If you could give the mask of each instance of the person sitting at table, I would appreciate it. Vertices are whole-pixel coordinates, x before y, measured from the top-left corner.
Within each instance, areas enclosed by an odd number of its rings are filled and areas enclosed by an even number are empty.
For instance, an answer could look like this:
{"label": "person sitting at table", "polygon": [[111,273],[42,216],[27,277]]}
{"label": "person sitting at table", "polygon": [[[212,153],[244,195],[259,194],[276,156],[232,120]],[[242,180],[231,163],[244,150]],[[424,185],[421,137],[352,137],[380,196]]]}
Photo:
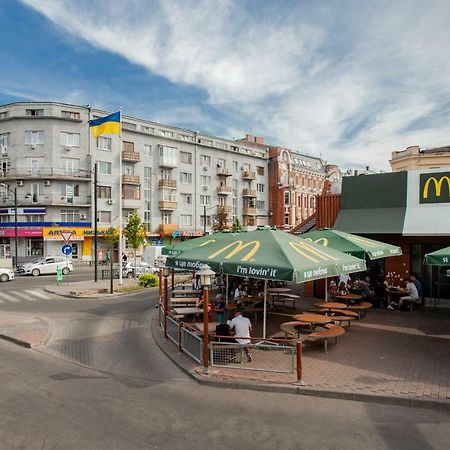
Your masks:
{"label": "person sitting at table", "polygon": [[337,287],[335,281],[332,280],[330,283],[328,288],[328,292],[331,298],[335,298],[334,297],[337,292]]}
{"label": "person sitting at table", "polygon": [[420,299],[422,304],[424,304],[423,292],[422,285],[421,281],[417,278],[417,274],[415,272],[411,272],[410,277],[410,281],[415,285],[418,292],[419,298]]}
{"label": "person sitting at table", "polygon": [[[242,316],[242,311],[238,309],[235,312],[235,317],[231,320],[230,324],[230,328],[234,329],[236,338],[234,339],[240,344],[250,344],[252,339],[245,339],[250,338],[250,334],[252,330],[252,326],[250,320],[247,318]],[[249,347],[244,347],[248,362],[252,362],[252,356],[250,353]]]}
{"label": "person sitting at table", "polygon": [[337,294],[340,295],[345,295],[349,294],[349,290],[347,285],[345,281],[341,281],[338,286],[337,289]]}
{"label": "person sitting at table", "polygon": [[356,280],[355,282],[355,286],[360,289],[361,296],[365,299],[370,298],[373,294],[373,293],[370,289],[368,284],[363,280]]}
{"label": "person sitting at table", "polygon": [[216,302],[215,309],[218,323],[219,322],[220,323],[224,322],[225,318],[224,313],[225,307],[225,303],[223,295],[219,293],[216,297]]}
{"label": "person sitting at table", "polygon": [[375,281],[373,285],[373,290],[374,294],[373,301],[374,306],[379,308],[384,307],[386,306],[387,298],[386,292],[387,286],[384,281],[382,276],[378,276]]}
{"label": "person sitting at table", "polygon": [[236,303],[239,303],[240,298],[244,296],[245,296],[245,291],[242,284],[239,284],[237,288],[235,290],[234,295],[234,299]]}
{"label": "person sitting at table", "polygon": [[[403,302],[408,302],[412,305],[414,303],[419,303],[420,301],[419,295],[416,287],[413,282],[412,283],[408,277],[404,278],[404,279],[406,291],[408,295],[401,297],[400,298],[398,303],[397,308],[400,312]],[[387,308],[391,310],[396,309],[393,307],[397,305],[393,302],[391,302],[391,303]]]}

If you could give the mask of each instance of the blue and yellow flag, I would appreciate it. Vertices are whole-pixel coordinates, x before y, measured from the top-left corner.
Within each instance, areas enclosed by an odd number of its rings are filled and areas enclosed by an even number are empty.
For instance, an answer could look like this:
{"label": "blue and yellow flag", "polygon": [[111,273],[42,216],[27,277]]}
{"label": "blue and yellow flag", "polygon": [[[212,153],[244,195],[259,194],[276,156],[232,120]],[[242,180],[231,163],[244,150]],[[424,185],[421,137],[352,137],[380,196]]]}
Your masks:
{"label": "blue and yellow flag", "polygon": [[96,138],[102,135],[109,134],[115,134],[120,135],[121,131],[120,111],[119,111],[104,117],[89,121],[89,125],[91,129],[93,138]]}

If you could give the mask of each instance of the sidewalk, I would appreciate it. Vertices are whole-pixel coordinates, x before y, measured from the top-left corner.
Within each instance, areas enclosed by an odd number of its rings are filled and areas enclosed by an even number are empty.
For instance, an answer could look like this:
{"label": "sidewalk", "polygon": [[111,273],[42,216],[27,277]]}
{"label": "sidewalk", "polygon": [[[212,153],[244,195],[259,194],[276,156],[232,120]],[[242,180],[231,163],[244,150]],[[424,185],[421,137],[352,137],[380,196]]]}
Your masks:
{"label": "sidewalk", "polygon": [[32,348],[44,345],[48,340],[51,334],[51,328],[49,324],[41,318],[31,317],[15,314],[8,314],[3,312],[0,316],[0,337],[1,339],[10,341],[27,348]]}
{"label": "sidewalk", "polygon": [[[408,404],[427,404],[450,409],[450,311],[424,309],[412,312],[402,312],[372,309],[363,320],[355,322],[339,340],[337,345],[330,344],[328,354],[323,353],[323,346],[314,343],[305,347],[303,353],[303,378],[306,387],[295,387],[298,393],[354,399],[373,398],[381,402]],[[176,346],[164,338],[156,322],[152,327],[155,338],[162,349],[191,375],[204,382],[217,382],[252,388],[274,390],[293,388],[297,374],[284,374],[228,368],[211,367],[209,376],[202,375],[202,367],[185,355],[180,355]],[[270,315],[269,334],[278,331],[281,323],[291,320],[292,309],[285,308],[282,315]],[[306,299],[301,302],[301,310],[308,310],[316,299]],[[256,329],[254,335],[259,336]]]}

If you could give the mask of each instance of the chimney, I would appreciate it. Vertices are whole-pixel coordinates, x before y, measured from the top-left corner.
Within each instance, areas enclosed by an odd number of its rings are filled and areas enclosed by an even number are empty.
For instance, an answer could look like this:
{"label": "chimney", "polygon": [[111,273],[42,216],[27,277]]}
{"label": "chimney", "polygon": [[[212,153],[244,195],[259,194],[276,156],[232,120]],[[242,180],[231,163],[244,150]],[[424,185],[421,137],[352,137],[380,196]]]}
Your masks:
{"label": "chimney", "polygon": [[246,134],[245,141],[253,143],[255,142],[255,136],[254,136],[250,134]]}
{"label": "chimney", "polygon": [[257,137],[259,136],[255,137],[255,143],[257,144],[264,145],[264,137]]}

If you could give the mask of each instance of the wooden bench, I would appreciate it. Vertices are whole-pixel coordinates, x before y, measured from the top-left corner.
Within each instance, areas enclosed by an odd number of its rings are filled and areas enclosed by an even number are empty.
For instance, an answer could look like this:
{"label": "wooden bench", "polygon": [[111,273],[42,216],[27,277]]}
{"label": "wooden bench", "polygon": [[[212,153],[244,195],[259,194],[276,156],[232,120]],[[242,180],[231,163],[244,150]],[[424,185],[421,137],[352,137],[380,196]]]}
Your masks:
{"label": "wooden bench", "polygon": [[300,333],[300,331],[295,327],[302,326],[308,325],[303,322],[297,321],[289,321],[291,322],[286,322],[280,325],[280,329],[285,333],[285,338],[292,337],[299,337]]}
{"label": "wooden bench", "polygon": [[[351,321],[355,320],[355,318],[347,315],[332,315],[331,318],[334,324],[339,325],[344,327],[345,326],[350,327],[351,323]],[[347,324],[343,326],[343,322]]]}
{"label": "wooden bench", "polygon": [[353,311],[357,313],[359,318],[363,317],[366,313],[367,309],[372,308],[372,304],[368,302],[360,302],[359,304],[351,305],[350,304],[347,308],[348,310]]}
{"label": "wooden bench", "polygon": [[171,305],[176,306],[186,305],[187,306],[197,305],[197,304],[200,300],[199,298],[195,297],[187,297],[183,298],[173,297],[170,300]]}
{"label": "wooden bench", "polygon": [[295,306],[296,298],[292,298],[285,296],[281,296],[283,297],[272,297],[272,302],[273,306],[276,306],[277,301],[278,302],[282,304],[284,307],[285,303],[291,302],[292,304],[292,308],[295,309]]}
{"label": "wooden bench", "polygon": [[306,336],[305,336],[304,340],[310,341],[314,341],[323,340],[324,344],[324,350],[326,354],[328,351],[328,340],[335,338],[335,344],[337,344],[337,338],[345,333],[345,329],[340,326],[332,324],[325,324],[325,331],[320,331],[314,332]]}
{"label": "wooden bench", "polygon": [[334,314],[356,318],[358,317],[358,314],[356,312],[347,310],[336,309],[332,309],[330,312]]}

